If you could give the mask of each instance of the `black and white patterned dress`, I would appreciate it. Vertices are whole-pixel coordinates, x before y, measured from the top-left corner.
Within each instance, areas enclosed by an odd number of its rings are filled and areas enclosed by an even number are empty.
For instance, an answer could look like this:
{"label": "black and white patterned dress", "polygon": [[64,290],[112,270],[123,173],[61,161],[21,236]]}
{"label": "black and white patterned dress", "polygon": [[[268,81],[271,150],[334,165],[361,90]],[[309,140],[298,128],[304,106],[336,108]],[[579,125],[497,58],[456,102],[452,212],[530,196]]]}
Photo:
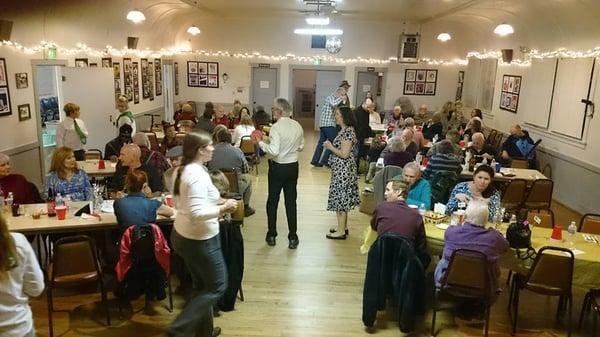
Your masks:
{"label": "black and white patterned dress", "polygon": [[[351,151],[350,156],[344,159],[332,153],[329,159],[329,164],[332,172],[328,201],[327,210],[332,211],[348,212],[360,203],[356,163],[354,151]],[[346,127],[341,130],[333,141],[333,145],[337,148],[341,148],[342,141],[351,141],[353,148],[357,142],[356,134],[353,127]]]}

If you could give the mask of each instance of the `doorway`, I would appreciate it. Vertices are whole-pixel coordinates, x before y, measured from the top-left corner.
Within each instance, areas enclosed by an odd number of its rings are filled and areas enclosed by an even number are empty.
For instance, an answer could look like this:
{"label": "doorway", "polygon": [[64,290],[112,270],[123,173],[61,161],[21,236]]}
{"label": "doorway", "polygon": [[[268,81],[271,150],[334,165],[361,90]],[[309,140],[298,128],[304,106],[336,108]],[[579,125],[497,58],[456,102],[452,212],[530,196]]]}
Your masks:
{"label": "doorway", "polygon": [[279,70],[277,65],[260,64],[258,65],[252,65],[250,96],[252,104],[252,112],[256,111],[256,107],[259,105],[263,107],[267,113],[270,113],[274,101],[279,94]]}
{"label": "doorway", "polygon": [[[173,82],[174,84],[173,65],[165,62],[161,65],[163,66],[162,72],[163,70],[163,87],[164,107],[165,111],[162,117],[166,121],[172,123],[174,115],[174,89]],[[155,121],[153,122],[157,123],[160,121]],[[151,125],[150,129],[151,128],[155,125]]]}
{"label": "doorway", "polygon": [[381,111],[384,109],[385,95],[385,85],[387,70],[387,68],[356,68],[355,90],[356,106],[358,106],[364,102],[368,93],[370,93],[376,105],[377,111]]}

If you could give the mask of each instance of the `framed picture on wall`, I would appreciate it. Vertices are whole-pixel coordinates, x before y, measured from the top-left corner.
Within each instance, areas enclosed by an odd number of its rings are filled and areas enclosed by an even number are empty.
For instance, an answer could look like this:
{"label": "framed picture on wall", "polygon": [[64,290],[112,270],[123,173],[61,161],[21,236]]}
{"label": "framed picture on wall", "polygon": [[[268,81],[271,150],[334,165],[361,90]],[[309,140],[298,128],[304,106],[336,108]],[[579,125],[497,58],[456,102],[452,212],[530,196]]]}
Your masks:
{"label": "framed picture on wall", "polygon": [[75,61],[75,67],[87,67],[88,65],[88,59],[86,58],[76,58]]}
{"label": "framed picture on wall", "polygon": [[437,80],[437,70],[427,70],[426,74],[426,81],[429,82],[436,82]]}
{"label": "framed picture on wall", "polygon": [[[412,69],[406,69],[405,72],[405,82],[414,82],[416,79],[416,70]],[[413,87],[413,92],[414,90],[414,85]]]}
{"label": "framed picture on wall", "polygon": [[207,86],[210,87],[214,88],[218,87],[218,76],[216,75],[208,75],[208,81]]}
{"label": "framed picture on wall", "polygon": [[188,68],[188,73],[193,74],[198,74],[198,63],[194,61],[189,61],[187,62]]}
{"label": "framed picture on wall", "polygon": [[4,87],[0,87],[0,116],[7,116],[12,114],[11,107],[10,97],[8,87],[6,86]]}
{"label": "framed picture on wall", "polygon": [[209,62],[208,65],[208,74],[211,75],[218,75],[218,63],[214,62]]}
{"label": "framed picture on wall", "polygon": [[199,75],[198,81],[198,85],[201,87],[207,87],[208,85],[208,75]]}
{"label": "framed picture on wall", "polygon": [[112,59],[110,58],[102,58],[101,63],[103,68],[108,68],[112,67]]}
{"label": "framed picture on wall", "polygon": [[403,92],[405,95],[410,94],[414,94],[415,92],[415,83],[413,82],[406,82],[404,86],[404,90]]}
{"label": "framed picture on wall", "polygon": [[426,70],[416,70],[416,81],[424,82],[426,78]]}
{"label": "framed picture on wall", "polygon": [[175,95],[179,95],[179,75],[178,66],[178,62],[174,62],[174,85]]}
{"label": "framed picture on wall", "polygon": [[114,78],[116,79],[120,79],[120,63],[118,62],[113,62]]}
{"label": "framed picture on wall", "polygon": [[16,73],[15,75],[16,81],[16,85],[17,89],[23,89],[28,87],[28,75],[25,71],[24,73]]}
{"label": "framed picture on wall", "polygon": [[30,104],[21,104],[23,105],[18,105],[19,121],[23,121],[31,119],[31,117]]}
{"label": "framed picture on wall", "polygon": [[424,90],[425,95],[435,95],[435,92],[436,88],[435,83],[432,83],[429,82],[425,83],[425,92]]}
{"label": "framed picture on wall", "polygon": [[208,69],[208,63],[206,62],[199,62],[198,65],[198,74],[207,74],[208,72],[207,67]]}
{"label": "framed picture on wall", "polygon": [[192,87],[196,87],[199,85],[198,74],[189,73],[188,76],[188,86]]}
{"label": "framed picture on wall", "polygon": [[518,109],[518,105],[520,92],[520,88],[522,81],[522,77],[514,75],[503,75],[502,86],[502,91],[501,91],[499,107],[500,109],[516,113]]}
{"label": "framed picture on wall", "polygon": [[6,63],[4,58],[0,58],[0,86],[8,86],[8,83],[6,67]]}
{"label": "framed picture on wall", "polygon": [[437,81],[437,69],[405,69],[405,75],[404,88],[403,93],[406,95],[435,95],[436,91]]}
{"label": "framed picture on wall", "polygon": [[419,82],[415,83],[415,94],[419,95],[423,95],[425,92],[425,83],[422,83]]}
{"label": "framed picture on wall", "polygon": [[155,90],[156,96],[160,96],[162,93],[162,64],[161,59],[155,59]]}
{"label": "framed picture on wall", "polygon": [[464,78],[465,72],[463,71],[459,71],[458,74],[458,83],[462,83],[464,82]]}

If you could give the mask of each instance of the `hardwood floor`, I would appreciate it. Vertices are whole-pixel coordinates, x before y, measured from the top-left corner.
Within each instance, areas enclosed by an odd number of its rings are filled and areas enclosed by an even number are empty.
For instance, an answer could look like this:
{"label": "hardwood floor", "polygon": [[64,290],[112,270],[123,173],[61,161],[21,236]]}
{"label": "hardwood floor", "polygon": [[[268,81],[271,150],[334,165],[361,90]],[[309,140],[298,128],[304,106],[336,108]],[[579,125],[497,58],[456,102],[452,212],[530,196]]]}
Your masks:
{"label": "hardwood floor", "polygon": [[[368,224],[369,217],[355,210],[350,215],[350,235],[347,241],[335,241],[324,239],[328,228],[336,224],[335,214],[325,211],[329,184],[329,171],[324,168],[313,168],[309,164],[318,135],[305,127],[306,147],[300,158],[300,176],[298,184],[298,215],[300,244],[297,250],[287,249],[285,213],[282,199],[279,208],[279,236],[275,248],[265,244],[266,222],[265,204],[267,195],[266,160],[262,161],[258,176],[254,176],[254,189],[251,205],[256,208],[256,214],[246,219],[243,231],[245,243],[245,270],[243,283],[245,302],[237,302],[235,311],[224,313],[214,321],[224,330],[222,336],[270,336],[275,337],[308,336],[368,336],[361,321],[362,307],[362,289],[367,258],[359,252],[364,227]],[[143,315],[143,298],[132,304],[136,313],[126,312],[125,319],[119,319],[116,302],[111,300],[112,327],[105,327],[99,294],[56,296],[55,307],[67,311],[54,313],[55,336],[88,336],[107,337],[162,336],[167,326],[176,316],[185,300],[175,294],[175,312],[170,314],[164,307],[156,306],[157,314],[152,316]],[[555,328],[554,317],[557,300],[523,293],[520,311],[518,336],[562,336],[567,335],[562,324]],[[476,321],[467,322],[454,318],[449,312],[439,312],[436,325],[439,336],[482,336],[482,324]],[[492,308],[490,336],[508,336],[511,329],[506,309],[506,292]],[[36,328],[39,336],[48,336],[48,322],[45,296],[32,301]],[[381,336],[401,336],[397,323],[387,319],[383,311],[378,318],[376,335]],[[417,331],[410,336],[429,336],[432,312],[428,311],[417,323]],[[579,312],[584,289],[575,289],[573,317],[575,323]],[[588,321],[588,332],[580,335],[590,335],[591,325]]]}

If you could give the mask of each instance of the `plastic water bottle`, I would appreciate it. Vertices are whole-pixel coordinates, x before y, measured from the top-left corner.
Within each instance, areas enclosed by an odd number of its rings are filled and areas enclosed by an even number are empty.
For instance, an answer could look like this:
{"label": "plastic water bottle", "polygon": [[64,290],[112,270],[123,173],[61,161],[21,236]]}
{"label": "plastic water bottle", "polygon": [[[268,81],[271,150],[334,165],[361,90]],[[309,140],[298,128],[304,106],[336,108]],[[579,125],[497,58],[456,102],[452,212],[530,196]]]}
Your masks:
{"label": "plastic water bottle", "polygon": [[419,165],[421,165],[422,159],[422,155],[419,151],[419,154],[418,152],[415,158],[415,162]]}
{"label": "plastic water bottle", "polygon": [[437,142],[439,138],[437,134],[433,137],[432,141],[433,143],[437,143]]}
{"label": "plastic water bottle", "polygon": [[426,211],[426,208],[424,203],[421,203],[418,209],[419,214],[422,216],[424,216]]}
{"label": "plastic water bottle", "polygon": [[55,203],[55,207],[64,206],[65,206],[65,202],[64,202],[63,198],[60,193],[58,193],[56,194]]}
{"label": "plastic water bottle", "polygon": [[569,225],[567,230],[568,234],[568,241],[572,246],[574,243],[574,235],[576,234],[577,230],[577,226],[575,221],[571,221],[570,225]]}

